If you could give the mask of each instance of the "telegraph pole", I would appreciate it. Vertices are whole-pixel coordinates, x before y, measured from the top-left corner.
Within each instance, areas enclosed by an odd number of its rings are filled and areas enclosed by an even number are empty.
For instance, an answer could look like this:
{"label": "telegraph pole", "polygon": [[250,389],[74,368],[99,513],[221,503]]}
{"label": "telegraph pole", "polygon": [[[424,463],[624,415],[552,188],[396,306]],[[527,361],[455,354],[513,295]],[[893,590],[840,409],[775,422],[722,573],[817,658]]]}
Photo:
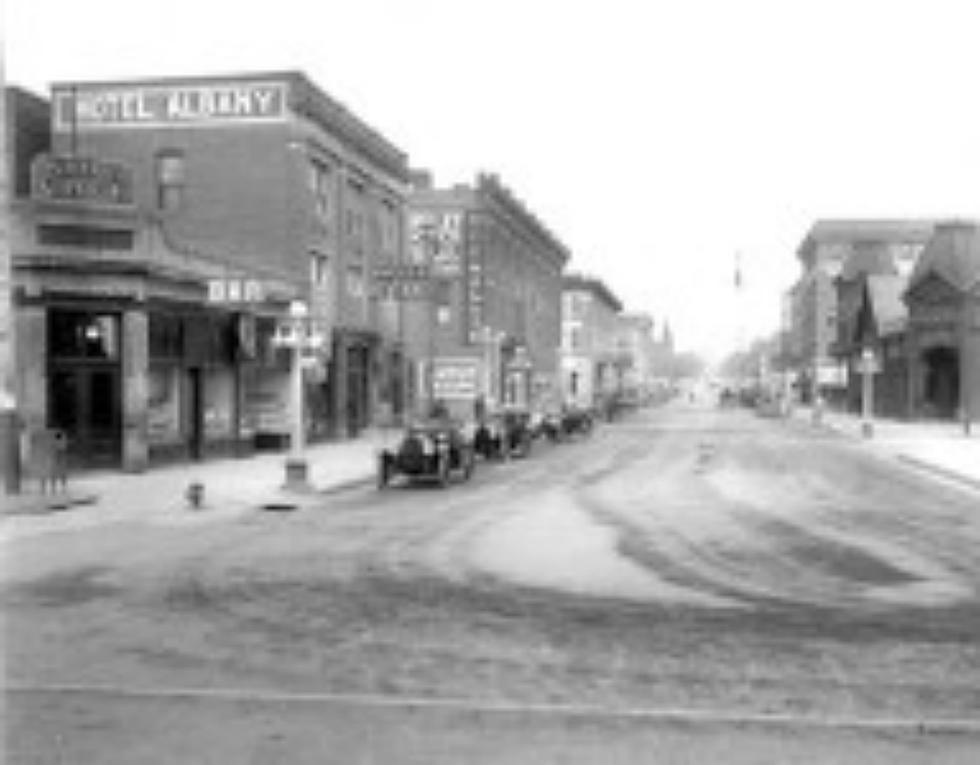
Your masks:
{"label": "telegraph pole", "polygon": [[2,57],[0,57],[0,472],[3,476],[4,488],[6,494],[18,494],[21,488],[20,437],[18,424],[15,376],[15,322],[13,310],[13,268],[9,224],[10,196],[12,186],[8,164],[8,123],[6,81]]}

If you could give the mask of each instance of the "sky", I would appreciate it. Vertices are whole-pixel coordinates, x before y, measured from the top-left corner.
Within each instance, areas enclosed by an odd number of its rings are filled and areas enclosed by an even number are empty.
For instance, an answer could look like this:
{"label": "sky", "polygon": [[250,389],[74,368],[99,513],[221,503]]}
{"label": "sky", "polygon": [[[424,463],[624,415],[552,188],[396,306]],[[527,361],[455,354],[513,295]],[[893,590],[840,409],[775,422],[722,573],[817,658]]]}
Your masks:
{"label": "sky", "polygon": [[[734,347],[779,329],[782,295],[801,272],[795,251],[813,221],[823,218],[980,217],[980,5],[972,0],[483,0],[278,0],[274,3],[210,2],[206,0],[6,0],[3,34],[6,81],[45,94],[51,82],[300,69],[409,155],[411,166],[430,169],[439,185],[470,182],[478,172],[495,172],[573,253],[569,268],[601,278],[630,311],[649,312],[660,325],[668,320],[679,347],[716,360]],[[735,260],[741,261],[742,289],[734,289]]]}

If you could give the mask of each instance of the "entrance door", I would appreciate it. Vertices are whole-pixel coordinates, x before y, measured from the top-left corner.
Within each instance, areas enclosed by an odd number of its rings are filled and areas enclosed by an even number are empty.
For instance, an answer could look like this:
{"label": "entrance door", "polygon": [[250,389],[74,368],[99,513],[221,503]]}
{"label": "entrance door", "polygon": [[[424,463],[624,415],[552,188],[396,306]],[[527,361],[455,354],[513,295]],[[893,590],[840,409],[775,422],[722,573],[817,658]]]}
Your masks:
{"label": "entrance door", "polygon": [[958,408],[960,395],[960,361],[957,349],[943,346],[932,348],[923,354],[926,367],[925,388],[925,402],[928,409],[927,413],[944,418],[951,418],[955,416]]}
{"label": "entrance door", "polygon": [[49,425],[64,431],[68,438],[69,458],[73,464],[85,466],[118,466],[121,458],[120,374],[118,367],[105,365],[53,368],[50,380],[50,408]]}
{"label": "entrance door", "polygon": [[199,460],[203,458],[204,431],[203,412],[203,376],[200,368],[192,368],[187,370],[187,411],[188,415],[187,430],[189,457],[194,460]]}

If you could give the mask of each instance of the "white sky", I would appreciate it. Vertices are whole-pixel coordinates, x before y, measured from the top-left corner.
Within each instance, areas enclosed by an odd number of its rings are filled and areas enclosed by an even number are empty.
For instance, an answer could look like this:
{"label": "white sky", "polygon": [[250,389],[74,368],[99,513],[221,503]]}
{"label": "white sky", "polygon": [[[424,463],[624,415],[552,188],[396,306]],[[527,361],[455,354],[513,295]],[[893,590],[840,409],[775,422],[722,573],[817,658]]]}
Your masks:
{"label": "white sky", "polygon": [[[439,184],[470,181],[478,170],[496,172],[573,252],[572,268],[600,276],[628,307],[670,320],[679,345],[716,358],[736,341],[778,328],[781,293],[799,273],[794,250],[816,217],[980,217],[980,4],[970,0],[564,0],[283,0],[261,3],[190,0],[6,0],[5,68],[8,81],[45,94],[50,82],[299,68],[409,154],[412,165],[432,169]],[[745,288],[738,302],[732,278],[736,252],[741,252]]]}

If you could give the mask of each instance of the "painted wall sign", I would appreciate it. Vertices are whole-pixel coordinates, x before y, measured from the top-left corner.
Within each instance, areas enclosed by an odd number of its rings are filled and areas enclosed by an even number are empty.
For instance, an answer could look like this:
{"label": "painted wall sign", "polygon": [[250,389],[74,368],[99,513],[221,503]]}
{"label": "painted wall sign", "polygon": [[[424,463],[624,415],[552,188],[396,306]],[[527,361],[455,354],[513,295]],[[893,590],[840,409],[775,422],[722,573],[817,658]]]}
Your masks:
{"label": "painted wall sign", "polygon": [[32,164],[32,196],[36,198],[71,201],[81,201],[122,205],[131,204],[133,200],[133,178],[131,168],[121,163],[80,156],[54,156],[45,154],[37,157]]}
{"label": "painted wall sign", "polygon": [[246,123],[283,120],[287,117],[288,87],[285,82],[223,82],[179,85],[97,85],[59,86],[53,92],[53,118],[55,131],[126,127],[175,126],[199,126],[213,124]]}
{"label": "painted wall sign", "polygon": [[430,263],[435,276],[454,277],[461,274],[463,242],[463,215],[458,212],[413,212],[409,217],[409,233],[410,237],[409,258],[414,263]]}
{"label": "painted wall sign", "polygon": [[480,360],[461,358],[435,358],[433,365],[433,385],[435,397],[443,399],[473,399],[477,395],[480,376]]}

